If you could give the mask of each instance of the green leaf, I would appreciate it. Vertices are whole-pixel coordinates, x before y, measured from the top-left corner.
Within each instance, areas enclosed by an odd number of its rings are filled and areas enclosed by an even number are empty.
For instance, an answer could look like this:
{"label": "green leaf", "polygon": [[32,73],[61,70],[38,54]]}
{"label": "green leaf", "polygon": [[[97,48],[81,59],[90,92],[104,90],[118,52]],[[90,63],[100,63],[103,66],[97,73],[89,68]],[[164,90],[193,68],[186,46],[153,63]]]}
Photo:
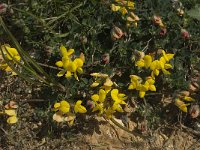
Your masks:
{"label": "green leaf", "polygon": [[187,12],[189,16],[196,19],[200,21],[200,5],[196,5],[195,8],[192,9]]}

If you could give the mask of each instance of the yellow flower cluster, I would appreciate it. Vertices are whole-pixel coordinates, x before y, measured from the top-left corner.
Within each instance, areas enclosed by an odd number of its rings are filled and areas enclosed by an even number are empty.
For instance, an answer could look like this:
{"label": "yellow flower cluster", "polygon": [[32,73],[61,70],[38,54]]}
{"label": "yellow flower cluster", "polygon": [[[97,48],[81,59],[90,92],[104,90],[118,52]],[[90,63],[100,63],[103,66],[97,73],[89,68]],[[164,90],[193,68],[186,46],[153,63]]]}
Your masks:
{"label": "yellow flower cluster", "polygon": [[144,83],[145,84],[142,84],[142,80],[139,76],[135,75],[130,75],[131,80],[131,84],[130,82],[128,89],[130,90],[134,90],[135,88],[138,92],[139,90],[139,96],[140,98],[144,98],[145,95],[147,91],[156,91],[156,89],[155,84],[154,86],[155,80],[151,77],[147,77]]}
{"label": "yellow flower cluster", "polygon": [[[72,112],[70,112],[70,104],[65,100],[61,100],[60,102],[56,102],[54,105],[54,111],[56,111],[56,112],[53,116],[53,120],[57,121],[58,122],[67,122],[70,124],[68,125],[73,125],[75,118],[76,117],[74,113]],[[81,100],[78,100],[74,106],[74,112],[77,113],[85,113],[87,112],[86,108],[82,105],[81,106],[82,102]]]}
{"label": "yellow flower cluster", "polygon": [[15,48],[11,48],[10,45],[6,44],[1,46],[1,51],[2,49],[3,54],[0,54],[0,69],[7,71],[5,72],[10,72],[13,74],[11,75],[16,75],[16,74],[9,66],[4,59],[3,55],[4,53],[4,55],[7,60],[8,61],[13,64],[16,64],[15,60],[16,61],[20,61],[21,59],[21,58],[18,52]]}
{"label": "yellow flower cluster", "polygon": [[165,74],[170,74],[170,72],[166,69],[171,69],[172,67],[172,65],[168,63],[174,56],[175,55],[170,53],[166,54],[166,53],[163,49],[162,51],[162,58],[161,56],[159,60],[153,60],[153,57],[150,55],[146,55],[143,57],[139,59],[141,60],[136,61],[135,66],[140,67],[138,68],[143,68],[143,67],[147,69],[150,69],[152,71],[151,75],[154,80],[156,75],[157,76],[158,76],[160,72],[160,70]]}
{"label": "yellow flower cluster", "polygon": [[117,12],[115,11],[119,11],[124,15],[128,13],[127,7],[129,10],[133,10],[134,8],[135,3],[130,1],[131,0],[115,0],[115,1],[117,4],[118,5],[112,4],[111,3],[111,7],[112,11]]}
{"label": "yellow flower cluster", "polygon": [[81,74],[82,72],[83,74],[83,69],[82,69],[84,62],[85,61],[83,57],[79,56],[81,57],[76,58],[72,61],[71,57],[74,52],[74,49],[71,49],[67,50],[63,45],[62,47],[61,45],[60,50],[62,56],[62,60],[61,61],[57,61],[56,64],[59,68],[60,67],[64,69],[60,71],[57,75],[59,77],[63,76],[64,74],[66,78],[70,78],[73,74],[75,78],[75,79],[79,81],[79,79],[77,73]]}
{"label": "yellow flower cluster", "polygon": [[90,75],[96,78],[94,82],[91,85],[91,87],[96,87],[100,85],[101,85],[99,89],[98,93],[92,95],[91,97],[93,104],[94,102],[93,112],[98,111],[99,111],[99,115],[104,115],[108,118],[112,118],[113,114],[116,112],[123,112],[122,106],[120,105],[125,105],[126,103],[127,102],[123,101],[127,99],[127,96],[125,94],[121,93],[119,93],[119,90],[115,88],[116,89],[112,89],[113,83],[107,74],[97,73],[93,73]]}
{"label": "yellow flower cluster", "polygon": [[11,101],[9,103],[4,106],[4,110],[1,112],[0,113],[0,114],[7,115],[8,116],[7,121],[8,124],[13,124],[17,122],[18,121],[16,109],[18,108],[18,105],[15,103],[17,102]]}
{"label": "yellow flower cluster", "polygon": [[132,23],[136,28],[137,26],[137,22],[140,20],[138,16],[134,14],[133,9],[134,9],[135,3],[129,0],[115,0],[116,4],[115,6],[115,4],[111,4],[111,10],[115,12],[119,12],[118,11],[122,13],[123,17],[127,22],[127,26],[130,26]]}
{"label": "yellow flower cluster", "polygon": [[166,53],[163,49],[162,51],[162,55],[159,60],[154,60],[152,56],[150,55],[141,55],[141,53],[139,53],[140,55],[139,59],[135,62],[135,66],[136,66],[139,68],[143,68],[150,69],[151,71],[151,76],[147,77],[144,82],[143,82],[142,78],[136,75],[130,75],[131,81],[128,88],[130,90],[135,90],[139,91],[139,97],[143,99],[147,91],[156,91],[155,82],[155,77],[159,75],[161,70],[164,74],[170,74],[170,73],[167,69],[173,68],[172,67],[172,66],[169,62],[174,56],[174,54],[169,54],[171,53],[166,54]]}

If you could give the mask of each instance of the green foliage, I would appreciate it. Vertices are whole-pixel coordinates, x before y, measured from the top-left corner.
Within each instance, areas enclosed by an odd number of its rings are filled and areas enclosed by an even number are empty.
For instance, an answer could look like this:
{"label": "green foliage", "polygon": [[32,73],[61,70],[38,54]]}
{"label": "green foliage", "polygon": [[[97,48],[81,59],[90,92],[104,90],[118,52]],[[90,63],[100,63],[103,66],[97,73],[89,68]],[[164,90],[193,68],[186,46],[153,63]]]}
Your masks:
{"label": "green foliage", "polygon": [[[113,82],[116,82],[121,89],[126,90],[130,81],[129,74],[142,74],[143,79],[151,73],[138,69],[132,59],[135,55],[135,51],[141,51],[154,57],[159,58],[157,54],[159,49],[164,49],[167,53],[171,53],[175,54],[173,61],[173,68],[171,76],[159,75],[155,84],[158,91],[169,90],[169,91],[182,90],[187,90],[189,84],[194,70],[192,69],[193,65],[198,67],[200,32],[200,9],[197,0],[168,1],[156,0],[135,1],[135,7],[132,12],[140,18],[135,26],[127,26],[126,18],[130,15],[130,12],[123,16],[119,11],[113,12],[111,9],[111,4],[116,4],[116,1],[104,1],[86,0],[82,1],[76,0],[71,1],[57,0],[48,1],[40,0],[30,1],[32,0],[18,0],[9,4],[6,13],[1,14],[2,16],[0,32],[0,44],[13,43],[12,47],[17,48],[24,63],[19,65],[23,68],[17,73],[29,81],[39,81],[51,86],[61,93],[56,100],[66,99],[72,102],[83,98],[89,100],[94,91],[91,90],[89,85],[93,82],[90,73],[97,72],[107,73],[111,77]],[[62,77],[58,79],[56,76],[57,72],[55,65],[56,61],[60,60],[59,48],[62,44],[68,49],[75,48],[75,56],[79,56],[83,52],[86,59],[84,66],[84,73],[79,75],[80,81],[76,81],[74,78],[68,79]],[[118,32],[122,35],[114,40],[112,37],[115,28],[119,28]],[[161,19],[163,25],[155,23],[155,16]],[[103,58],[106,53],[108,57],[108,64]],[[136,93],[127,95],[130,97]],[[12,65],[12,69],[17,72]]]}

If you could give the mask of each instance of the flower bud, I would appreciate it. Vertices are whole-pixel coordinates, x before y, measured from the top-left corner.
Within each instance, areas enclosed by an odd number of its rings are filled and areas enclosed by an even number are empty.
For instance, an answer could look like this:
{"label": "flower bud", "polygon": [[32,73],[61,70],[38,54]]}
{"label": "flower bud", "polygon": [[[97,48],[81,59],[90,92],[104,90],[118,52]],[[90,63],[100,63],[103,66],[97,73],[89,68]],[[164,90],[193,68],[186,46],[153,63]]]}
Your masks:
{"label": "flower bud", "polygon": [[135,50],[133,55],[132,56],[131,60],[133,61],[133,62],[144,58],[145,54],[143,51],[141,51]]}
{"label": "flower bud", "polygon": [[120,28],[116,26],[115,25],[111,31],[111,38],[114,40],[120,39],[124,34]]}
{"label": "flower bud", "polygon": [[181,37],[184,39],[189,39],[190,35],[188,31],[184,29],[181,29]]}
{"label": "flower bud", "polygon": [[178,93],[182,96],[187,96],[187,98],[190,94],[190,92],[188,91],[182,91]]}
{"label": "flower bud", "polygon": [[193,82],[189,84],[189,91],[194,92],[195,92],[199,89],[199,85],[195,82]]}
{"label": "flower bud", "polygon": [[167,33],[167,29],[165,28],[161,28],[160,35],[163,36]]}
{"label": "flower bud", "polygon": [[192,105],[190,108],[189,113],[192,119],[193,118],[197,118],[199,116],[200,112],[200,110],[199,105],[195,104],[196,105]]}
{"label": "flower bud", "polygon": [[140,20],[139,17],[132,12],[131,11],[130,16],[127,17],[127,21],[131,22],[135,22]]}
{"label": "flower bud", "polygon": [[159,16],[154,15],[153,18],[153,22],[157,25],[158,25],[163,28],[165,27],[163,23],[162,22],[161,17]]}
{"label": "flower bud", "polygon": [[82,44],[86,44],[87,42],[87,37],[86,36],[82,36],[81,35],[80,40]]}
{"label": "flower bud", "polygon": [[8,5],[4,3],[1,3],[0,6],[0,14],[6,13]]}
{"label": "flower bud", "polygon": [[110,55],[107,53],[105,53],[102,57],[102,62],[105,64],[109,64],[110,60]]}
{"label": "flower bud", "polygon": [[177,9],[177,13],[179,16],[183,16],[184,12],[184,10],[180,8]]}
{"label": "flower bud", "polygon": [[80,56],[80,58],[84,63],[85,61],[85,56],[81,51],[79,58]]}
{"label": "flower bud", "polygon": [[90,109],[93,109],[95,107],[95,103],[93,101],[89,100],[88,100],[86,104]]}

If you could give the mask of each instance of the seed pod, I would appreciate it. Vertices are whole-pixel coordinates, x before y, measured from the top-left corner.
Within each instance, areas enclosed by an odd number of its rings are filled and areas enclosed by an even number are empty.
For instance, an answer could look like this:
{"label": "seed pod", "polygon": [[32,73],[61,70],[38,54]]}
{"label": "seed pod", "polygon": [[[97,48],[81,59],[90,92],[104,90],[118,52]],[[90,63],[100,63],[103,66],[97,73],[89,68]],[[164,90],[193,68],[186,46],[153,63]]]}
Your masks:
{"label": "seed pod", "polygon": [[199,116],[200,112],[200,110],[199,105],[195,104],[196,105],[192,105],[190,108],[189,113],[192,119],[193,118],[197,118]]}
{"label": "seed pod", "polygon": [[120,28],[116,26],[115,25],[111,31],[111,36],[112,40],[116,40],[121,38],[124,34]]}

